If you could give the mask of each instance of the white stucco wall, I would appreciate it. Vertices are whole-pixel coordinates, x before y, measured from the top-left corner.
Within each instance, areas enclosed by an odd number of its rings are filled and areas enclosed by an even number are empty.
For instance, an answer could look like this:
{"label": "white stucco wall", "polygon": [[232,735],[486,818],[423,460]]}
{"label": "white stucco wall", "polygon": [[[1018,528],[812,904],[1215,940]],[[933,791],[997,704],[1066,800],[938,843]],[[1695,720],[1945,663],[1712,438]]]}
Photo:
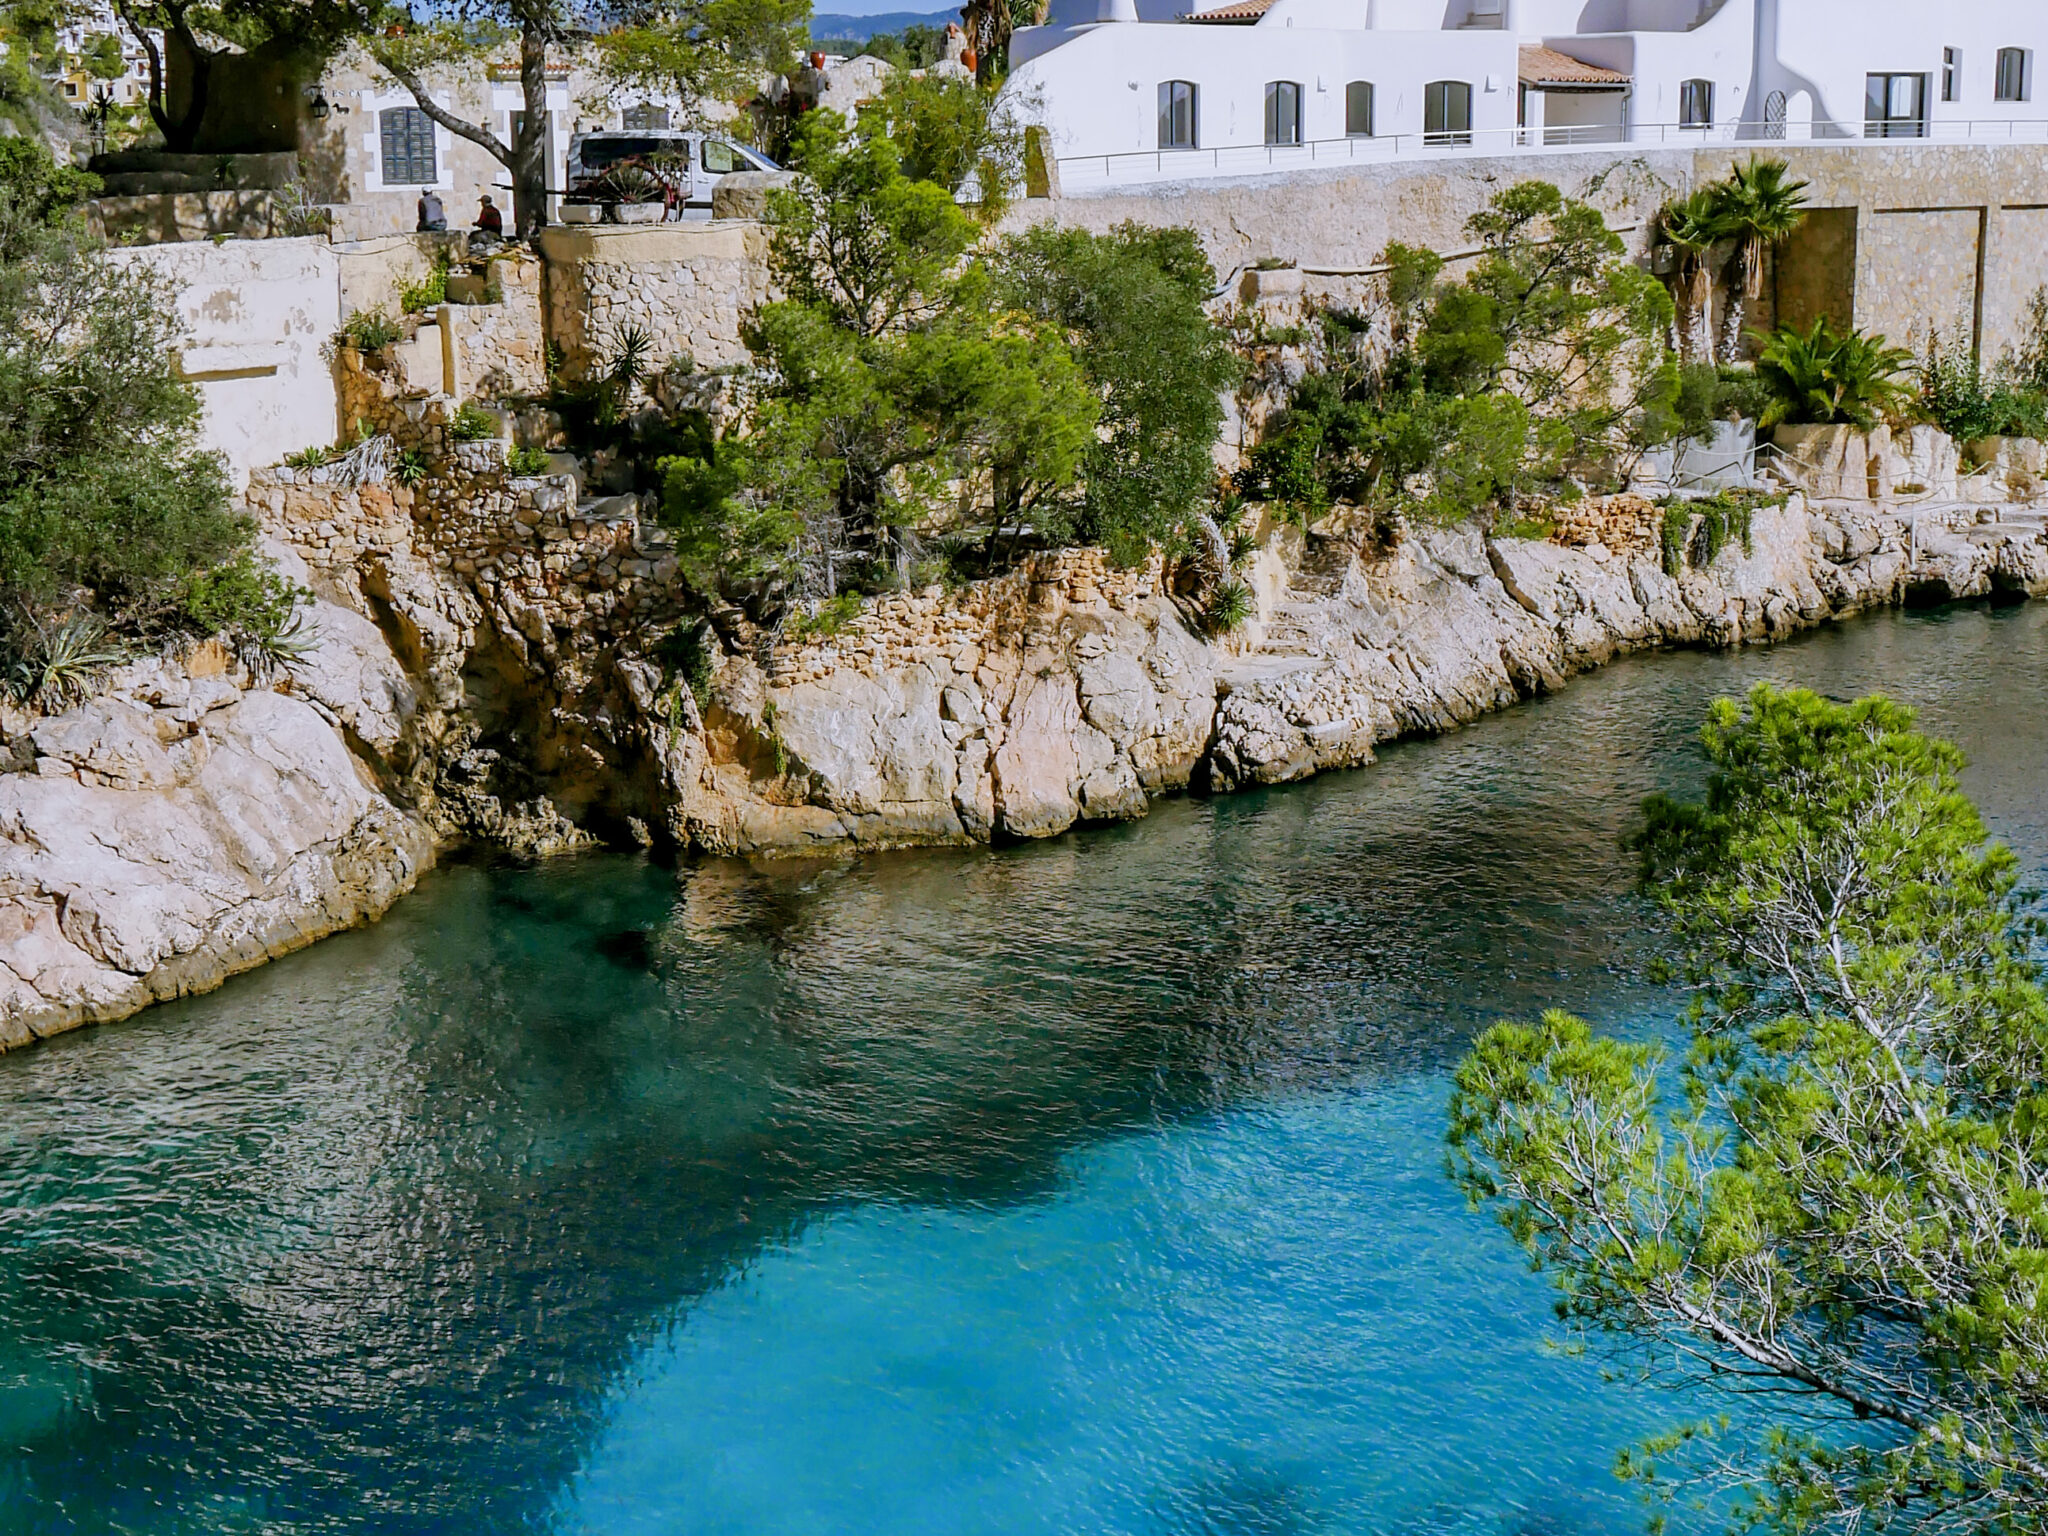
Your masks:
{"label": "white stucco wall", "polygon": [[251,467],[274,464],[286,453],[335,441],[338,429],[337,397],[332,371],[320,352],[341,323],[337,255],[322,237],[168,244],[117,250],[109,258],[150,267],[174,284],[176,306],[190,333],[179,370],[197,385],[204,409],[203,443],[225,455],[237,487],[246,484]]}
{"label": "white stucco wall", "polygon": [[[1064,159],[1111,158],[1062,175],[1071,180],[1242,174],[1442,152],[1421,142],[1423,86],[1439,79],[1473,84],[1473,153],[1516,148],[1518,44],[1539,43],[1632,77],[1625,115],[1633,144],[1682,144],[1680,87],[1688,79],[1714,83],[1713,140],[1863,136],[1865,76],[1892,71],[1927,75],[1931,138],[2048,141],[2048,0],[1618,0],[1279,0],[1254,24],[1182,23],[1186,0],[1054,0],[1049,25],[1017,33],[1015,87]],[[1342,85],[1355,79],[1375,82],[1379,144],[1264,153],[1263,86],[1277,79],[1304,85],[1304,138],[1327,145],[1344,137]],[[1170,78],[1192,81],[1200,90],[1200,155],[1165,155],[1148,169],[1136,157],[1157,154],[1157,87]],[[1533,100],[1529,124],[1614,121],[1613,107],[1565,99]],[[2027,100],[1994,101],[1996,56],[2006,46],[2030,51]],[[1961,51],[1960,99],[1941,101],[1943,49]],[[1782,133],[1765,130],[1774,99],[1785,109]],[[1541,149],[1546,136],[1533,132],[1527,146]]]}

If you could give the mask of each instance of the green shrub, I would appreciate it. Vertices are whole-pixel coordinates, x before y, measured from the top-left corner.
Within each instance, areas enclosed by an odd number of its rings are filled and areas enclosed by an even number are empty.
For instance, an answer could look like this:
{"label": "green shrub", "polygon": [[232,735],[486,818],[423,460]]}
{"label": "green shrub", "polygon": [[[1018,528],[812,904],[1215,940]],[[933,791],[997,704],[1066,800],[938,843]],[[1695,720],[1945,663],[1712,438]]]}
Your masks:
{"label": "green shrub", "polygon": [[785,638],[795,642],[826,638],[838,633],[845,625],[860,615],[862,598],[857,593],[842,593],[821,603],[813,613],[793,615],[784,627]]}
{"label": "green shrub", "polygon": [[494,415],[471,402],[465,402],[456,412],[450,424],[451,436],[458,441],[478,441],[495,437],[499,430],[499,421]]}
{"label": "green shrub", "polygon": [[298,605],[312,596],[246,552],[212,569],[196,574],[186,582],[180,605],[196,632],[207,635],[238,632],[266,641],[287,633]]}
{"label": "green shrub", "polygon": [[653,648],[654,658],[662,664],[671,681],[686,686],[701,710],[708,707],[713,670],[711,649],[707,641],[706,626],[701,622],[687,622],[676,627]]}
{"label": "green shrub", "polygon": [[404,335],[401,323],[379,306],[355,312],[346,319],[336,337],[337,344],[364,353],[375,352],[396,344]]}
{"label": "green shrub", "polygon": [[1888,346],[1884,337],[1855,331],[1837,332],[1823,315],[1805,332],[1783,325],[1768,337],[1758,359],[1757,374],[1772,396],[1760,424],[1852,425],[1866,430],[1899,409],[1912,395],[1906,376],[1913,360],[1905,349]]}
{"label": "green shrub", "polygon": [[24,607],[12,619],[0,644],[0,663],[4,663],[4,689],[15,702],[58,711],[95,693],[105,670],[128,660],[127,648],[111,635],[106,621],[86,611],[59,618],[46,617]]}
{"label": "green shrub", "polygon": [[313,446],[285,454],[282,461],[286,467],[296,470],[307,470],[320,467],[328,463],[334,455],[333,448],[322,446]]}
{"label": "green shrub", "polygon": [[1939,332],[1932,334],[1920,371],[1920,408],[1925,417],[1961,444],[1994,436],[2048,437],[2048,395],[2007,380],[1987,381],[1973,351],[1960,336],[1944,344]]}
{"label": "green shrub", "polygon": [[1221,583],[1213,595],[1203,615],[1204,633],[1212,637],[1228,634],[1242,627],[1256,612],[1256,599],[1251,589],[1245,582],[1232,578]]}
{"label": "green shrub", "polygon": [[[1673,498],[1664,504],[1661,532],[1663,566],[1667,573],[1676,578],[1691,564],[1689,542],[1696,544],[1700,569],[1710,565],[1727,545],[1739,539],[1746,553],[1751,550],[1753,516],[1758,509],[1781,505],[1785,498],[1731,489],[1691,501]],[[1687,539],[1695,515],[1702,521],[1695,541]]]}
{"label": "green shrub", "polygon": [[392,478],[403,487],[410,488],[417,486],[427,477],[429,465],[423,451],[417,448],[403,450],[398,456],[391,469]]}
{"label": "green shrub", "polygon": [[547,473],[550,456],[546,450],[530,446],[514,446],[508,449],[506,456],[506,467],[508,474],[517,477],[533,477]]}
{"label": "green shrub", "polygon": [[446,286],[450,268],[444,252],[429,272],[419,280],[403,285],[400,292],[400,306],[405,313],[417,313],[443,304],[446,299]]}

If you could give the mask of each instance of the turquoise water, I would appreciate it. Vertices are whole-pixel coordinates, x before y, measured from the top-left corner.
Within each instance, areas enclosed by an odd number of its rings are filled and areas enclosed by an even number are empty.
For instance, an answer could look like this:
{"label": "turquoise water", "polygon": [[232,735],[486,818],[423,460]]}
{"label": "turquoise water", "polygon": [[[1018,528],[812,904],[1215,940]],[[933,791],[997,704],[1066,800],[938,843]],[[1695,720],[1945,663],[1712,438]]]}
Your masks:
{"label": "turquoise water", "polygon": [[1616,841],[1643,793],[1697,782],[1692,736],[1707,699],[1765,676],[1847,694],[1884,686],[1972,751],[1971,790],[2035,869],[2048,868],[2048,606],[1875,618],[1768,652],[1641,658],[1363,771],[1255,795],[1162,805],[1146,822],[1014,849],[672,870],[613,855],[535,869],[445,868],[388,918],[182,1004],[0,1059],[0,1532],[1155,1533],[1429,1532],[1561,1536],[1639,1531],[1644,1511],[1609,1473],[1623,1445],[1702,1407],[1546,1347],[1547,1291],[1441,1175],[1445,1075],[1471,1033],[1496,1017],[1564,1003],[1615,1029],[1657,1030],[1672,1001],[1642,981],[1646,944]]}

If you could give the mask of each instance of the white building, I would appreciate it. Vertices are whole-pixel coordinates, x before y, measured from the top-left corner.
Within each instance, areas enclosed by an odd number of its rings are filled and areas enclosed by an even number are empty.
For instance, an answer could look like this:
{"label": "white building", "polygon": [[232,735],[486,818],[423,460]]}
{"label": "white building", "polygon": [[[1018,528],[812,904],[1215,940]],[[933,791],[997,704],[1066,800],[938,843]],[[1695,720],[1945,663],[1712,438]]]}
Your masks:
{"label": "white building", "polygon": [[1015,34],[1009,90],[1022,111],[1048,128],[1066,189],[1462,153],[1499,154],[1578,145],[1877,138],[2009,141],[2048,139],[2048,102],[2036,101],[2036,57],[2048,47],[2048,0],[1554,0],[1193,0],[1082,0],[1053,0],[1048,24]]}

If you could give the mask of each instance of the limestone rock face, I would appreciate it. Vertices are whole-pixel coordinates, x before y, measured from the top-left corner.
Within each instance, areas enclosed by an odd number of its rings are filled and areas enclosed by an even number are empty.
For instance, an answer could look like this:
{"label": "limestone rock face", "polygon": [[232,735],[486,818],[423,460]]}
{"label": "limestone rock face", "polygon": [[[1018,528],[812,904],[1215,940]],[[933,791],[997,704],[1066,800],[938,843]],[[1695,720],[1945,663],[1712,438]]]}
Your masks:
{"label": "limestone rock face", "polygon": [[[11,736],[34,752],[32,769],[0,775],[0,1046],[17,1045],[78,1023],[123,1015],[149,1002],[211,987],[234,972],[381,913],[433,860],[431,835],[382,796],[323,710],[305,700],[202,676],[178,690],[159,668],[132,692],[104,696]],[[154,687],[156,705],[135,696]]]}

